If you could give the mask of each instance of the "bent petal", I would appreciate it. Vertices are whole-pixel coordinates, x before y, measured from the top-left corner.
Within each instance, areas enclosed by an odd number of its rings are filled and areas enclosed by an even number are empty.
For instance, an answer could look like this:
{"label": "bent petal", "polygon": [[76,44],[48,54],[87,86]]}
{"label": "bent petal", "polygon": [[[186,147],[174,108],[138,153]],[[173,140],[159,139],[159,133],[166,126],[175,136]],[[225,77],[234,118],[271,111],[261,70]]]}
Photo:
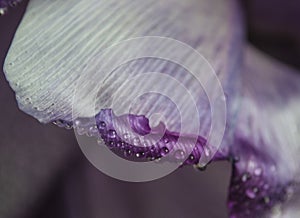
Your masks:
{"label": "bent petal", "polygon": [[[107,96],[112,96],[119,87],[125,88],[120,95],[125,99],[136,95],[139,89],[155,85],[165,91],[170,90],[184,110],[182,119],[187,123],[192,123],[195,119],[191,114],[191,107],[188,103],[186,95],[182,93],[176,84],[164,80],[150,79],[145,78],[134,87],[128,88],[127,79],[132,73],[137,75],[139,71],[146,72],[160,72],[173,77],[185,87],[194,98],[198,111],[199,121],[202,125],[199,132],[191,132],[192,124],[186,128],[184,134],[192,134],[206,139],[209,132],[211,124],[209,103],[205,91],[194,77],[181,68],[164,60],[134,60],[129,67],[120,68],[111,74],[95,77],[103,82],[95,111],[75,111],[76,117],[72,116],[73,102],[73,96],[77,89],[80,78],[86,71],[101,64],[101,60],[93,59],[106,48],[114,43],[134,37],[155,36],[171,38],[187,44],[202,54],[211,64],[215,70],[226,95],[229,108],[227,116],[232,116],[238,107],[233,102],[239,80],[233,78],[238,78],[239,62],[241,56],[243,36],[241,19],[237,3],[233,0],[225,2],[220,0],[192,0],[181,2],[172,0],[156,1],[102,1],[92,0],[70,1],[52,1],[32,0],[18,29],[6,59],[4,70],[9,83],[15,91],[19,106],[22,110],[43,122],[57,121],[64,125],[72,125],[77,116],[92,117],[97,115],[101,109],[116,109],[107,107],[111,99]],[[163,96],[155,96],[146,100],[149,106],[135,106],[132,114],[137,115],[144,115],[148,120],[155,112],[162,112],[164,116],[164,124],[169,132],[180,132],[180,120],[176,114],[176,105],[169,103]],[[178,50],[162,45],[154,45],[142,49],[159,53],[163,50],[168,52],[172,57],[176,57]],[[89,95],[95,88],[86,83],[80,83],[79,86],[87,88],[84,92],[79,93],[84,97],[80,99],[85,105],[93,100]],[[224,156],[228,149],[228,145],[232,143],[232,121],[228,121],[226,131],[224,143]],[[138,46],[123,50],[121,55],[126,56],[139,50]],[[203,68],[207,85],[214,78],[205,71],[205,66],[195,67],[195,69]],[[195,63],[194,58],[190,54],[186,54],[184,60],[188,63]],[[120,58],[113,53],[109,61],[114,62]],[[156,124],[163,120],[157,119]],[[116,123],[116,128],[122,124]]]}
{"label": "bent petal", "polygon": [[[176,153],[189,147],[191,135],[197,137],[197,145],[184,164],[194,164],[211,144],[206,145],[211,122],[208,99],[205,92],[188,72],[163,60],[133,60],[128,67],[120,67],[108,75],[97,75],[93,80],[102,82],[97,100],[96,110],[74,110],[73,103],[74,93],[78,92],[78,86],[86,88],[81,93],[82,109],[94,100],[88,95],[96,89],[88,83],[80,83],[83,73],[90,72],[106,62],[98,58],[100,53],[113,44],[130,38],[148,36],[168,37],[185,43],[204,55],[215,70],[227,97],[227,125],[222,146],[214,159],[223,159],[230,155],[235,159],[233,176],[230,189],[229,204],[231,217],[269,216],[271,212],[278,211],[283,202],[291,198],[299,178],[297,156],[299,152],[299,109],[300,77],[286,67],[272,61],[250,48],[246,50],[246,62],[245,71],[240,79],[238,74],[243,42],[242,25],[235,0],[225,2],[221,0],[191,0],[182,2],[170,0],[160,1],[114,1],[104,2],[95,0],[65,1],[53,1],[31,0],[24,17],[17,31],[5,62],[5,74],[16,95],[20,109],[44,123],[54,121],[61,126],[75,127],[84,132],[88,129],[89,134],[99,133],[107,146],[144,157],[158,158],[173,149],[172,144],[177,141],[181,126],[179,117],[175,113],[177,108],[164,97],[156,96],[147,99],[148,105],[139,104],[126,114],[115,114],[115,108],[110,108],[110,96],[117,95],[122,97],[118,106],[122,108],[126,101],[137,94],[139,89],[148,88],[155,85],[163,91],[170,90],[184,109],[183,120],[190,124],[196,118],[191,115],[191,106],[179,87],[168,81],[145,78],[132,87],[126,78],[143,72],[160,72],[173,77],[189,90],[199,110],[199,121],[202,125],[199,132],[188,131],[190,126],[184,130],[183,144],[176,148],[173,156],[176,160]],[[129,126],[134,133],[144,136],[151,133],[150,141],[163,132],[162,138],[157,143],[152,150],[132,148],[135,142],[119,140],[120,135],[116,135],[116,131],[126,135]],[[175,58],[178,50],[155,44],[142,49],[159,53],[162,49]],[[121,56],[127,56],[141,48],[133,47],[123,50]],[[165,119],[155,118],[152,126],[150,117],[157,112],[162,112]],[[241,78],[243,83],[242,98],[237,97]],[[118,62],[118,53],[111,55],[109,62]],[[194,59],[187,52],[185,58],[187,63],[193,63]],[[90,125],[89,118],[96,118],[96,127]],[[206,83],[213,79],[207,74]],[[282,209],[283,214],[292,211]],[[123,91],[116,92],[121,86]],[[130,125],[123,125],[128,121]]]}
{"label": "bent petal", "polygon": [[288,208],[290,204],[282,204],[283,202],[300,197],[294,194],[297,190],[297,185],[300,179],[299,175],[300,135],[300,75],[293,70],[262,54],[253,48],[247,47],[245,54],[245,67],[242,77],[243,87],[241,108],[238,117],[235,146],[232,147],[231,152],[238,160],[234,165],[228,205],[230,210],[231,217],[298,217],[300,213],[295,210],[293,216],[286,216],[292,212]]}

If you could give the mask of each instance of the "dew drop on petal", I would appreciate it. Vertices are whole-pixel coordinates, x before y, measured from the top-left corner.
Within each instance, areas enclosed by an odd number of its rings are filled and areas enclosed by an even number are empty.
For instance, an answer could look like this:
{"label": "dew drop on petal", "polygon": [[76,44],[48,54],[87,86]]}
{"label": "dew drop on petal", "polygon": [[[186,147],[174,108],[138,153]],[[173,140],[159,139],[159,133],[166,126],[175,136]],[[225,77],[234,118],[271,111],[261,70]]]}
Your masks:
{"label": "dew drop on petal", "polygon": [[161,151],[162,156],[163,155],[167,155],[169,153],[169,149],[167,147],[163,147]]}
{"label": "dew drop on petal", "polygon": [[98,130],[96,125],[94,125],[90,127],[89,130],[90,135],[95,136],[98,134]]}
{"label": "dew drop on petal", "polygon": [[153,160],[157,163],[161,162],[161,157],[157,158],[156,158]]}
{"label": "dew drop on petal", "polygon": [[138,154],[137,152],[135,156],[138,158],[144,157],[145,153],[143,152],[138,152]]}
{"label": "dew drop on petal", "polygon": [[248,173],[244,173],[242,176],[241,180],[243,181],[241,182],[245,182],[249,180],[250,179],[250,175]]}
{"label": "dew drop on petal", "polygon": [[262,169],[260,168],[256,168],[254,171],[254,175],[259,176],[262,174]]}
{"label": "dew drop on petal", "polygon": [[208,156],[206,157],[210,156],[210,152],[209,148],[205,147],[204,148],[204,152],[205,156]]}
{"label": "dew drop on petal", "polygon": [[99,123],[99,128],[102,130],[106,128],[106,123],[102,121]]}
{"label": "dew drop on petal", "polygon": [[166,144],[169,143],[169,140],[166,136],[164,139],[164,143]]}
{"label": "dew drop on petal", "polygon": [[25,102],[26,104],[30,104],[31,103],[31,99],[27,97],[26,99],[25,97]]}
{"label": "dew drop on petal", "polygon": [[4,16],[2,15],[6,14],[7,9],[5,8],[0,8],[0,16]]}
{"label": "dew drop on petal", "polygon": [[189,157],[190,160],[194,160],[195,158],[196,157],[192,154],[190,154]]}
{"label": "dew drop on petal", "polygon": [[127,157],[132,155],[132,153],[131,149],[127,149],[124,151],[124,155],[127,156]]}
{"label": "dew drop on petal", "polygon": [[177,150],[174,155],[177,160],[183,160],[185,157],[185,152],[182,150]]}
{"label": "dew drop on petal", "polygon": [[254,199],[256,196],[256,194],[253,189],[247,189],[246,192],[247,197],[251,198],[249,199]]}
{"label": "dew drop on petal", "polygon": [[130,137],[131,136],[127,133],[124,133],[123,136],[123,138],[125,141],[129,139]]}
{"label": "dew drop on petal", "polygon": [[113,149],[115,146],[115,142],[113,141],[109,141],[108,146],[109,149]]}
{"label": "dew drop on petal", "polygon": [[140,139],[138,138],[134,138],[133,141],[133,145],[135,146],[139,146],[140,144]]}
{"label": "dew drop on petal", "polygon": [[116,131],[114,130],[109,130],[108,132],[108,136],[111,140],[112,139],[116,138]]}

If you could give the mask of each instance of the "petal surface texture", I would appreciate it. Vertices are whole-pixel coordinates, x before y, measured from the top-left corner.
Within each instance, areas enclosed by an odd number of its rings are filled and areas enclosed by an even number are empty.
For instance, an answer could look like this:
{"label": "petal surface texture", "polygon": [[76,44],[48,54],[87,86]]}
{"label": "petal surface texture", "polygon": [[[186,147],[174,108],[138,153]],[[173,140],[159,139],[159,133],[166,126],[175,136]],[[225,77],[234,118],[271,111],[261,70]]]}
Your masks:
{"label": "petal surface texture", "polygon": [[[20,108],[40,121],[45,123],[55,120],[73,121],[72,112],[72,103],[73,97],[79,77],[84,73],[87,66],[92,69],[91,60],[106,48],[117,42],[135,37],[150,36],[168,37],[185,43],[200,52],[210,63],[216,72],[227,96],[233,96],[233,91],[237,85],[235,78],[239,67],[238,63],[241,55],[242,33],[241,20],[238,12],[239,8],[235,1],[224,2],[220,0],[192,0],[181,2],[172,0],[156,1],[104,1],[90,0],[70,1],[52,1],[32,0],[18,29],[6,59],[4,68],[7,78],[15,92]],[[205,92],[200,86],[198,82],[181,68],[165,61],[157,60],[153,61],[147,60],[135,61],[127,68],[118,68],[116,72],[102,78],[103,84],[100,88],[100,96],[97,100],[96,111],[98,113],[102,108],[106,108],[110,101],[107,96],[113,95],[120,86],[127,87],[125,80],[133,72],[163,72],[174,77],[182,83],[196,99],[196,105],[200,107],[199,112],[202,127],[201,134],[205,135],[209,130],[210,115],[208,102]],[[147,99],[149,105],[144,107],[136,106],[132,113],[147,116],[163,109],[168,129],[177,131],[179,127],[173,121],[178,119],[175,114],[174,105],[166,103],[165,97],[154,97]],[[166,80],[148,79],[138,82],[134,88],[122,89],[122,97],[131,99],[141,87],[150,87],[155,84],[165,90],[175,90],[174,96],[181,99],[182,106],[187,100],[174,83],[166,84]],[[183,116],[183,120],[194,119],[188,115],[191,106],[186,103]],[[176,55],[172,48],[144,48],[155,50],[164,49],[175,57]],[[87,87],[82,96],[86,96],[96,87],[91,87],[87,84],[81,84]],[[97,113],[85,111],[82,116],[91,117]],[[187,53],[186,61],[193,64],[194,60]],[[120,55],[125,56],[135,48],[130,48]],[[81,100],[87,103],[92,101],[87,97]],[[118,60],[118,55],[112,55],[111,60]],[[101,62],[96,59],[95,67]],[[207,74],[207,82],[211,79]]]}

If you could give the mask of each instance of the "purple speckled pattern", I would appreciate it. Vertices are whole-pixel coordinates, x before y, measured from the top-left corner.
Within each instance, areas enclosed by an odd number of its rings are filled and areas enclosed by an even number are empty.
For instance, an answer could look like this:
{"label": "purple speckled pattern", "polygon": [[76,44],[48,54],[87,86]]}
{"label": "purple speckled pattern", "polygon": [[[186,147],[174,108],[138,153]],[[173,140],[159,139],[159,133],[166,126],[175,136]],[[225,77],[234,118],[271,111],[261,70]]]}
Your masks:
{"label": "purple speckled pattern", "polygon": [[228,208],[230,212],[230,218],[247,217],[253,217],[254,213],[258,217],[268,217],[274,207],[284,202],[288,199],[289,189],[292,189],[294,185],[292,183],[284,184],[276,184],[276,182],[264,176],[260,176],[255,172],[241,172],[234,168],[232,179],[229,191],[230,193],[228,201]]}
{"label": "purple speckled pattern", "polygon": [[230,213],[230,218],[247,217],[269,217],[272,209],[289,199],[289,191],[293,189],[294,184],[291,181],[284,184],[279,182],[275,171],[275,163],[270,157],[263,152],[254,151],[251,144],[250,146],[247,141],[240,141],[238,142],[242,147],[243,151],[239,149],[237,159],[233,163],[233,171],[229,190],[228,203],[227,205]]}

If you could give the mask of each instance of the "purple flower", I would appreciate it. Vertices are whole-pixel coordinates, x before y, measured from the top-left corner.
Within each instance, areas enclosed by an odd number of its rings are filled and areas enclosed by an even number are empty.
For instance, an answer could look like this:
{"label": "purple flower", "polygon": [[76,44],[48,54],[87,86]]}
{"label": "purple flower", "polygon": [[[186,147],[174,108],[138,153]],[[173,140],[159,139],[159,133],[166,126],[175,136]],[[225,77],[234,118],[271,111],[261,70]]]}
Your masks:
{"label": "purple flower", "polygon": [[[154,36],[169,37],[185,43],[197,50],[211,63],[225,92],[227,107],[227,122],[223,142],[212,160],[231,160],[233,167],[233,173],[229,190],[228,205],[230,217],[295,217],[300,214],[293,203],[298,200],[299,164],[298,157],[300,153],[300,76],[293,70],[262,54],[245,43],[243,23],[239,5],[233,0],[225,2],[221,0],[157,1],[116,1],[102,2],[97,0],[81,1],[50,1],[32,0],[18,29],[5,62],[5,74],[15,92],[20,109],[44,123],[53,121],[60,126],[75,127],[80,131],[92,134],[99,133],[104,143],[116,152],[120,152],[127,157],[142,159],[156,159],[169,155],[168,161],[182,161],[182,165],[198,165],[201,157],[207,153],[215,145],[208,143],[207,136],[211,125],[210,110],[205,92],[199,88],[199,83],[178,66],[174,66],[166,61],[158,60],[133,61],[128,68],[120,68],[108,75],[103,76],[103,85],[97,100],[96,113],[89,111],[83,111],[85,117],[96,117],[96,127],[91,126],[89,122],[83,123],[75,119],[80,113],[73,110],[72,98],[81,75],[91,66],[99,66],[92,59],[111,44],[133,37]],[[150,98],[150,107],[138,105],[132,113],[116,115],[113,108],[107,108],[111,97],[120,86],[126,86],[121,94],[126,99],[135,94],[141,86],[150,86],[157,84],[164,90],[172,89],[182,105],[187,102],[185,94],[171,84],[153,79],[143,80],[132,89],[125,81],[130,74],[141,70],[149,72],[161,71],[178,79],[197,96],[196,104],[199,108],[199,120],[202,125],[198,133],[184,130],[182,143],[175,145],[179,138],[180,126],[176,124],[177,119],[174,105],[168,103],[167,99],[159,97]],[[150,139],[161,136],[151,147],[136,147],[134,141],[124,139],[124,134],[131,131],[142,136],[151,134]],[[165,109],[165,120],[156,119],[156,127],[150,124],[150,115],[157,109]],[[86,82],[79,85],[87,88],[87,92],[82,94],[83,105],[90,100],[88,94],[94,90]],[[196,144],[186,160],[181,160],[181,155],[187,152],[192,137],[196,137]],[[191,106],[186,104],[184,120],[189,122],[194,117],[189,117]],[[111,61],[118,61],[118,55],[129,55],[130,49],[121,54],[111,54]],[[10,1],[0,1],[0,8],[6,8]],[[147,49],[157,50],[166,48],[153,45]],[[190,54],[186,54],[187,61],[194,62]],[[207,81],[213,79],[207,74]],[[169,50],[170,55],[175,50]]]}

